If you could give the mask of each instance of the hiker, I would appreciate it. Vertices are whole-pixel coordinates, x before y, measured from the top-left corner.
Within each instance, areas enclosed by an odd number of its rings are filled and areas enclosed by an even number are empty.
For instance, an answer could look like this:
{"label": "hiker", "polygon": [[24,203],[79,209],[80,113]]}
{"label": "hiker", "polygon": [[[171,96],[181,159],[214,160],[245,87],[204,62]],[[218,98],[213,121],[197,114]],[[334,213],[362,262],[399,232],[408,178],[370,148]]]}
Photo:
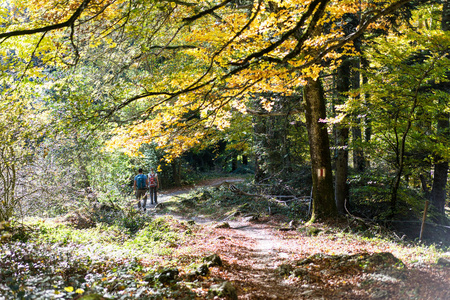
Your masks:
{"label": "hiker", "polygon": [[141,199],[143,199],[143,204],[142,206],[144,211],[146,211],[147,194],[148,180],[147,176],[143,174],[143,169],[141,168],[138,170],[139,174],[135,176],[134,181],[134,189],[136,197],[138,201],[138,207],[140,210],[141,206]]}
{"label": "hiker", "polygon": [[156,172],[155,174],[154,168],[151,168],[148,177],[149,188],[150,196],[150,200],[151,204],[157,204],[157,190],[159,187],[159,182],[158,177]]}

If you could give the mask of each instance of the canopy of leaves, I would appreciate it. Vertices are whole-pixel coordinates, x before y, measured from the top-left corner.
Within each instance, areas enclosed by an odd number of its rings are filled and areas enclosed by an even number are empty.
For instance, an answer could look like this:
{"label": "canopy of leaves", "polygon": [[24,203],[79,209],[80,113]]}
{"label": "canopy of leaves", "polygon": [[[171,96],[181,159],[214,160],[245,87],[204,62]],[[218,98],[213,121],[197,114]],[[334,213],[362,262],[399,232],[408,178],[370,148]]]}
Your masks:
{"label": "canopy of leaves", "polygon": [[[289,95],[296,93],[307,77],[317,78],[322,68],[320,63],[325,60],[332,69],[340,56],[351,51],[352,41],[370,27],[384,27],[381,17],[396,10],[409,1],[343,1],[335,2],[327,0],[305,1],[287,1],[209,2],[199,1],[185,2],[104,0],[38,1],[14,1],[3,2],[2,28],[0,32],[0,42],[9,49],[15,49],[20,60],[20,72],[42,71],[42,66],[70,66],[81,62],[85,68],[81,76],[91,78],[86,81],[90,87],[90,100],[83,99],[85,118],[92,117],[91,104],[96,101],[101,102],[102,118],[115,114],[127,122],[115,131],[116,138],[109,143],[111,148],[124,147],[130,153],[137,153],[141,144],[155,141],[161,148],[171,144],[169,157],[176,157],[217,131],[228,128],[234,113],[247,113],[247,104],[257,99],[267,111],[271,110],[273,100],[260,97],[260,93],[268,92]],[[65,76],[58,86],[58,92],[65,93],[78,86],[79,79]],[[348,32],[346,14],[360,14],[359,24],[355,32]]]}

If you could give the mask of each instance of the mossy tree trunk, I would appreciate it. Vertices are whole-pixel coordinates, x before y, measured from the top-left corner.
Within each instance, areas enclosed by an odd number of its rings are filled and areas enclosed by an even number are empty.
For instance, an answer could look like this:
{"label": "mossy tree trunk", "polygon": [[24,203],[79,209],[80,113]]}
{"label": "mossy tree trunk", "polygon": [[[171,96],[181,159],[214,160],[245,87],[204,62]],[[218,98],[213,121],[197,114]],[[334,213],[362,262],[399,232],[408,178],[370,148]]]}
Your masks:
{"label": "mossy tree trunk", "polygon": [[325,99],[322,85],[319,79],[315,79],[309,78],[304,88],[304,97],[306,105],[306,117],[312,169],[313,193],[312,212],[311,221],[322,220],[333,218],[337,216],[337,210],[334,197],[333,187],[329,137],[326,124],[321,121],[326,119],[326,112]]}

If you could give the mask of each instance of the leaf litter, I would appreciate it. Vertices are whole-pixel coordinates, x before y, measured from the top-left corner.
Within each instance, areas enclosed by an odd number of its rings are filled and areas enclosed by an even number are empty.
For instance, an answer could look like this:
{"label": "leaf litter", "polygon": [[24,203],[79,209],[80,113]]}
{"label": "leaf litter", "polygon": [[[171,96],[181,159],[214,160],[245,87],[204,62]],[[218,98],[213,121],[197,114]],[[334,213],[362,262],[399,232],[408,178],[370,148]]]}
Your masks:
{"label": "leaf litter", "polygon": [[[227,221],[229,226],[217,226],[217,222],[197,217],[195,222],[171,217],[159,218],[150,215],[153,230],[141,236],[139,232],[127,235],[115,228],[107,233],[109,237],[93,244],[74,236],[70,231],[61,231],[64,235],[63,241],[39,240],[1,242],[0,247],[0,299],[80,299],[87,294],[97,294],[109,299],[235,299],[331,299],[450,299],[450,273],[448,265],[437,264],[438,258],[450,255],[420,244],[411,244],[380,238],[369,238],[346,231],[347,224],[312,224],[317,230],[310,231],[305,225],[294,230],[280,231],[285,221],[274,216],[263,217],[251,222],[244,218],[233,218]],[[235,294],[217,295],[211,292],[212,287],[227,281],[235,288]],[[222,264],[204,268],[204,258],[214,253],[220,257]],[[127,252],[120,248],[127,243]],[[164,238],[169,229],[172,235]],[[146,242],[155,248],[146,247]]]}

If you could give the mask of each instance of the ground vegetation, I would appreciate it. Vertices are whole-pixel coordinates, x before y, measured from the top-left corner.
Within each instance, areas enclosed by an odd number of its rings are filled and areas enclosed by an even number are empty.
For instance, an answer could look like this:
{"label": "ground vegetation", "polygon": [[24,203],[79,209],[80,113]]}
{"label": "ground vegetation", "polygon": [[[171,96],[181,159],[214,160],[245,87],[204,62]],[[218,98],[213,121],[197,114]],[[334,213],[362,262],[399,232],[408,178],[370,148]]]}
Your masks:
{"label": "ground vegetation", "polygon": [[[252,187],[241,178],[224,178],[207,181],[195,189],[173,190],[162,198],[162,202],[145,214],[132,207],[114,207],[105,205],[64,217],[49,219],[29,219],[24,223],[2,223],[1,268],[0,290],[4,299],[47,299],[53,297],[64,299],[258,299],[266,298],[289,299],[310,299],[321,297],[328,299],[444,299],[448,297],[449,256],[444,247],[429,242],[421,243],[402,237],[385,227],[350,217],[335,224],[316,223],[307,226],[307,204],[300,202],[288,204],[262,197],[257,201],[249,202],[249,195],[237,194],[236,190],[251,192]],[[303,215],[305,220],[292,223],[292,216]]]}

